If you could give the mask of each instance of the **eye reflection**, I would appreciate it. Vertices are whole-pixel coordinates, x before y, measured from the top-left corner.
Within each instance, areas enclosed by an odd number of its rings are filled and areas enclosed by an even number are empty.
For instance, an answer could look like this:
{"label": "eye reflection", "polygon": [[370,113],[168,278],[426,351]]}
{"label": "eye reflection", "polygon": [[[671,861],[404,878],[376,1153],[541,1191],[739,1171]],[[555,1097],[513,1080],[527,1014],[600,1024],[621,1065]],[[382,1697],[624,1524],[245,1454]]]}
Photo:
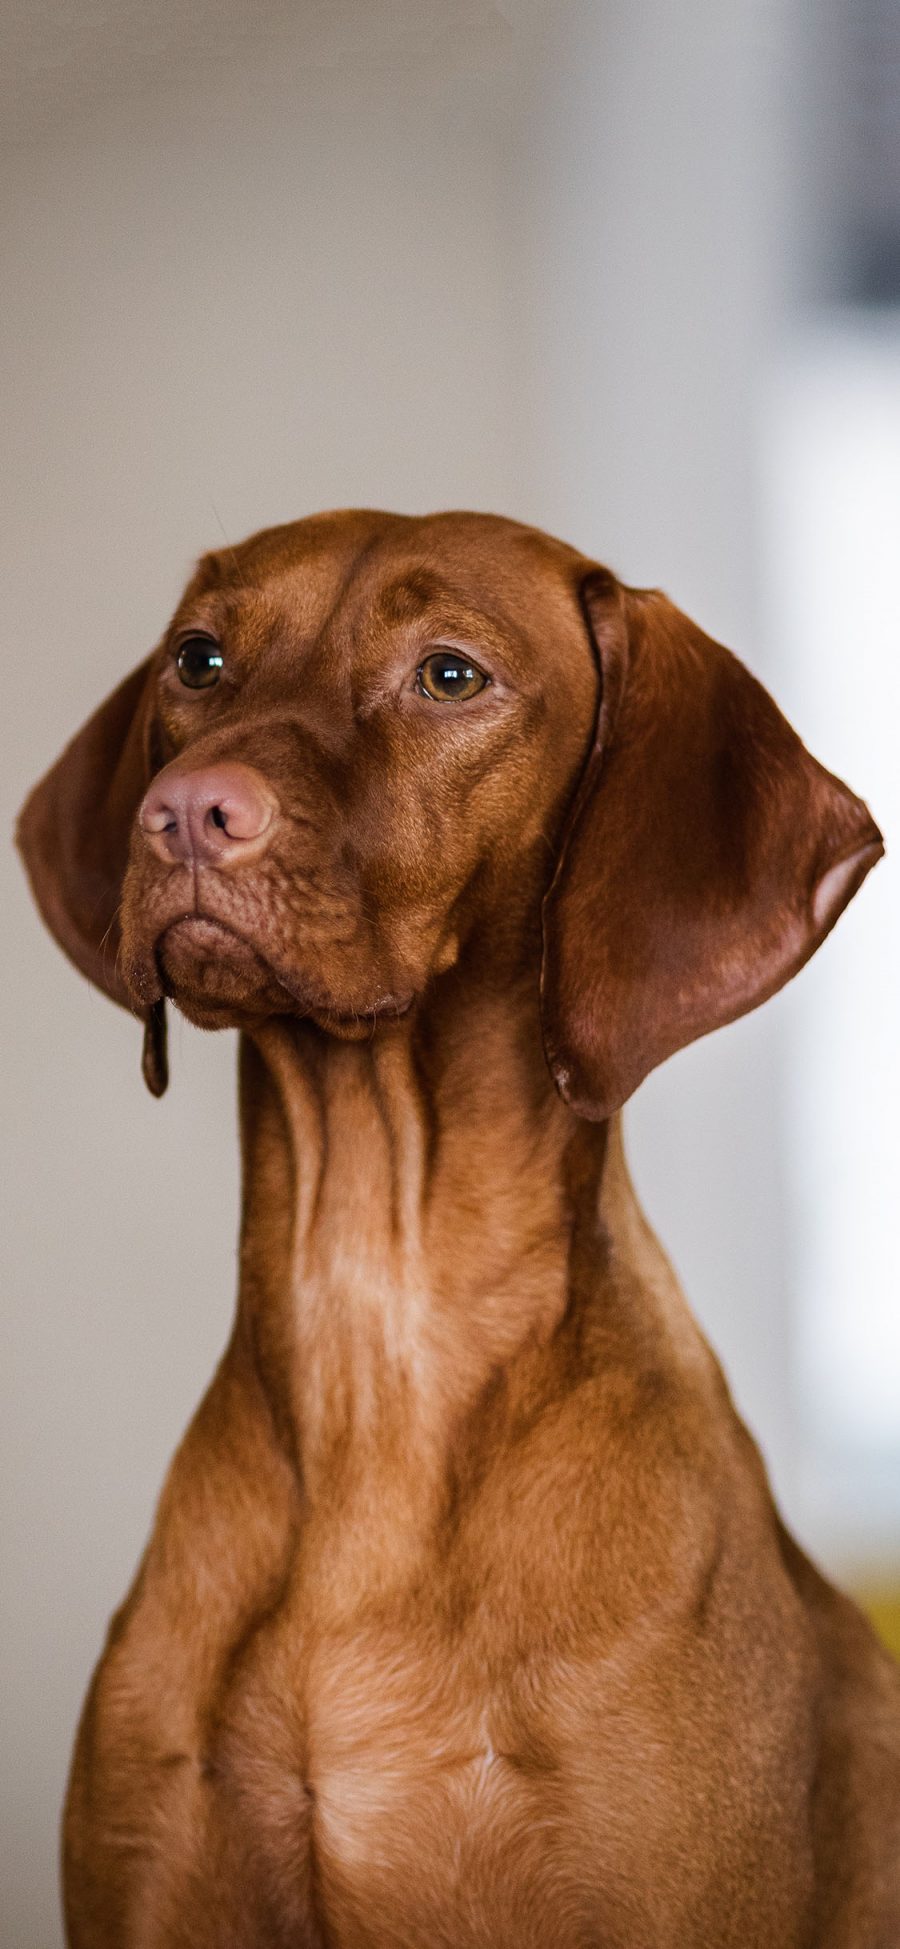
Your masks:
{"label": "eye reflection", "polygon": [[195,689],[211,687],[218,682],[224,659],[218,645],[212,639],[197,635],[186,638],[179,648],[175,661],[181,683]]}
{"label": "eye reflection", "polygon": [[433,652],[424,660],[417,672],[417,689],[434,702],[465,701],[481,692],[491,680],[471,659],[458,652],[448,648]]}

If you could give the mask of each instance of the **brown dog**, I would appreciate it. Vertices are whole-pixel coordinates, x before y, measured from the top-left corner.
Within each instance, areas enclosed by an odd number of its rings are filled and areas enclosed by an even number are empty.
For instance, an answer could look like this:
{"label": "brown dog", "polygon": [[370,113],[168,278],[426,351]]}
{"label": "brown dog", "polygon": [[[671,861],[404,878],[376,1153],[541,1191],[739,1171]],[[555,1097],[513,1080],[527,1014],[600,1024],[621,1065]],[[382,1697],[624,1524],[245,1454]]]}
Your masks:
{"label": "brown dog", "polygon": [[773,993],[816,949],[882,849],[866,807],[812,759],[756,681],[657,593],[631,591],[568,547],[512,522],[464,513],[417,519],[350,511],[273,530],[201,562],[161,646],[92,718],[27,803],[20,838],[43,916],[81,971],[146,1018],[145,1074],[164,1088],[163,996],[202,1025],[240,1024],[245,1194],[238,1317],[223,1363],[174,1461],[136,1587],[113,1624],[81,1724],[66,1817],[66,1914],[75,1949],[774,1949],[896,1949],[900,1939],[900,1684],[858,1611],[822,1581],[779,1525],[761,1463],[629,1186],[615,1113],[653,1064]]}

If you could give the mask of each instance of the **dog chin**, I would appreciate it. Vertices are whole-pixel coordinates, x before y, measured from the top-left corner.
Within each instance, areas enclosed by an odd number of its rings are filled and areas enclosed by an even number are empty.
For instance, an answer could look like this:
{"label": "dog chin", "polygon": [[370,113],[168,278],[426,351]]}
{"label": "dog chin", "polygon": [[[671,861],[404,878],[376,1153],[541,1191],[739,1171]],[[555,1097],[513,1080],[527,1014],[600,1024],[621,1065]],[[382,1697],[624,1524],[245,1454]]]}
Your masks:
{"label": "dog chin", "polygon": [[155,945],[152,979],[135,970],[135,986],[145,1007],[152,988],[170,998],[186,1018],[205,1028],[248,1025],[268,1016],[292,1014],[312,1022],[329,1035],[341,1040],[369,1039],[382,1018],[398,1019],[412,1005],[413,995],[378,994],[372,1001],[339,998],[313,991],[300,976],[281,979],[263,956],[245,939],[222,922],[203,916],[188,916],[169,925]]}
{"label": "dog chin", "polygon": [[162,989],[188,1018],[204,1026],[235,1025],[248,1018],[285,1012],[291,1005],[287,992],[252,946],[222,923],[198,916],[182,919],[167,928],[157,944],[155,957]]}

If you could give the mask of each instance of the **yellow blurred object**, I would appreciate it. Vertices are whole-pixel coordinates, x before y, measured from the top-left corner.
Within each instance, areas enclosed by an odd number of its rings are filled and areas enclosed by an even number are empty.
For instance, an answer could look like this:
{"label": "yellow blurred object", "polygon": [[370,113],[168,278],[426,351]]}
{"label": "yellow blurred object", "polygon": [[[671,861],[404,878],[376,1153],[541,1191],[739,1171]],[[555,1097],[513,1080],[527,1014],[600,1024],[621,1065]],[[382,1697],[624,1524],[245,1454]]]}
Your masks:
{"label": "yellow blurred object", "polygon": [[869,1589],[855,1592],[857,1600],[872,1622],[882,1640],[895,1657],[900,1659],[900,1586],[890,1589]]}

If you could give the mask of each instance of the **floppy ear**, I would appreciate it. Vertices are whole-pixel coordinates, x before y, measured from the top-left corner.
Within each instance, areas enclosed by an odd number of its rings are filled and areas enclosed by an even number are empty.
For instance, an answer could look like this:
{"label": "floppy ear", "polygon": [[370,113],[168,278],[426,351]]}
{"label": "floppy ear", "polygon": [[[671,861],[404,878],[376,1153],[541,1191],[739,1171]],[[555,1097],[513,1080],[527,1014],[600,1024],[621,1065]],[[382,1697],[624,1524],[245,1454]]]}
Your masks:
{"label": "floppy ear", "polygon": [[600,665],[602,692],[595,741],[573,804],[556,872],[544,903],[543,1022],[548,1061],[562,1095],[582,1115],[600,1120],[619,1108],[653,1067],[687,1043],[748,1011],[779,989],[811,957],[883,850],[881,836],[864,804],[813,759],[763,688],[731,653],[709,639],[658,592],[625,590],[606,570],[595,570],[582,583],[581,599]]}
{"label": "floppy ear", "polygon": [[[133,1006],[118,969],[120,938],[118,917],[133,821],[152,774],[151,658],[146,660],[106,701],[68,745],[56,763],[30,794],[20,815],[17,838],[38,907],[51,933],[82,973],[122,1006]],[[158,1009],[145,1017],[144,1076],[154,1094],[161,1095],[166,1085],[164,1018]]]}

